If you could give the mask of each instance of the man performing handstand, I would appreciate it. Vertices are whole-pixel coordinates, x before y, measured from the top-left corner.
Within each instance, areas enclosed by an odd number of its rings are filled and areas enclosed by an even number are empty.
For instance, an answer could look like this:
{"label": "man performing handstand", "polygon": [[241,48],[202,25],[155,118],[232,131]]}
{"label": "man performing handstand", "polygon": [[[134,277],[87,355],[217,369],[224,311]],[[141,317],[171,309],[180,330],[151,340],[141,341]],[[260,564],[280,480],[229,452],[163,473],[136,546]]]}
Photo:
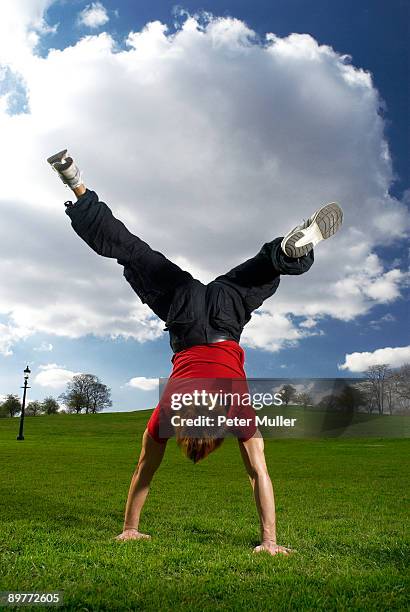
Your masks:
{"label": "man performing handstand", "polygon": [[[281,275],[298,275],[308,271],[314,261],[313,248],[319,242],[332,236],[342,226],[343,214],[339,204],[331,203],[318,209],[307,221],[291,230],[287,235],[265,243],[256,255],[205,285],[188,272],[181,269],[128,230],[123,223],[114,217],[109,207],[98,199],[97,194],[84,186],[79,168],[64,149],[47,160],[66,185],[72,189],[77,198],[76,203],[66,202],[66,212],[76,233],[99,255],[116,259],[124,268],[123,274],[143,303],[147,304],[157,316],[165,322],[165,330],[169,331],[173,366],[170,381],[182,379],[247,380],[244,368],[244,352],[239,343],[242,331],[253,311],[261,306],[266,299],[273,295],[278,287]],[[255,552],[265,551],[273,555],[290,553],[290,549],[277,544],[274,495],[265,460],[263,439],[256,427],[250,430],[237,432],[239,447],[253,490],[261,528],[261,544],[255,548]],[[122,533],[116,539],[121,540],[150,538],[138,530],[140,514],[148,493],[151,481],[163,458],[168,436],[160,435],[160,403],[153,412],[143,435],[141,454],[130,484]],[[188,458],[196,462],[206,457],[222,443],[222,438],[191,436],[184,430],[177,432],[177,441]]]}

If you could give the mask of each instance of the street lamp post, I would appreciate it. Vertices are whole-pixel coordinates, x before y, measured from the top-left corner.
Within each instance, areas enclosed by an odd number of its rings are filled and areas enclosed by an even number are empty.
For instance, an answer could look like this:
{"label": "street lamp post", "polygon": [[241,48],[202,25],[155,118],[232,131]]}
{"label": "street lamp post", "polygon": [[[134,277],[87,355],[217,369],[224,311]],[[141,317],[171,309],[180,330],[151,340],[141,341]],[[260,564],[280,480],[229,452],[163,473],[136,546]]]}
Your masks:
{"label": "street lamp post", "polygon": [[24,440],[23,429],[24,424],[25,408],[26,396],[27,388],[29,388],[28,383],[29,376],[31,372],[28,365],[27,366],[24,371],[24,379],[23,394],[22,407],[20,419],[19,435],[17,436],[17,440]]}

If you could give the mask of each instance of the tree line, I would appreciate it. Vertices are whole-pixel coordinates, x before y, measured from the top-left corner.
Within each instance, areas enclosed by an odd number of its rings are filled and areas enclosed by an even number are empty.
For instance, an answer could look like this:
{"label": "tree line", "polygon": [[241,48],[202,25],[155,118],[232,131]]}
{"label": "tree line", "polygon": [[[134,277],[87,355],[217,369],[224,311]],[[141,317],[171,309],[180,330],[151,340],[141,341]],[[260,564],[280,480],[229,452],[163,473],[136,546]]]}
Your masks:
{"label": "tree line", "polygon": [[[90,374],[77,374],[66,384],[66,390],[56,398],[49,396],[42,401],[33,400],[29,402],[25,408],[25,414],[29,416],[48,415],[67,413],[96,413],[112,406],[111,393],[111,389],[101,382],[97,376]],[[22,407],[21,402],[18,396],[14,394],[8,394],[0,405],[0,417],[14,417],[21,413]]]}
{"label": "tree line", "polygon": [[[350,412],[363,411],[380,414],[395,414],[405,413],[410,410],[410,363],[406,363],[399,368],[393,369],[387,364],[383,364],[372,366],[367,369],[365,378],[354,382],[346,383],[338,390],[321,398],[316,404],[308,390],[299,392],[290,384],[284,384],[280,392],[285,405],[293,404],[300,405],[306,408],[315,408],[328,411]],[[111,391],[97,376],[90,374],[77,374],[66,384],[66,390],[56,398],[49,396],[42,401],[30,401],[25,408],[25,413],[30,416],[59,414],[64,413],[96,413],[112,406]],[[22,408],[19,396],[10,393],[0,405],[0,417],[13,417],[20,414]]]}
{"label": "tree line", "polygon": [[387,364],[382,364],[369,367],[365,373],[365,377],[355,382],[346,383],[336,391],[321,398],[316,404],[308,390],[298,393],[295,387],[290,384],[284,385],[281,390],[283,401],[286,406],[290,404],[300,405],[306,408],[316,408],[320,410],[346,412],[364,411],[370,414],[375,413],[380,415],[387,414],[402,414],[410,412],[410,363],[406,363],[399,368],[393,369]]}

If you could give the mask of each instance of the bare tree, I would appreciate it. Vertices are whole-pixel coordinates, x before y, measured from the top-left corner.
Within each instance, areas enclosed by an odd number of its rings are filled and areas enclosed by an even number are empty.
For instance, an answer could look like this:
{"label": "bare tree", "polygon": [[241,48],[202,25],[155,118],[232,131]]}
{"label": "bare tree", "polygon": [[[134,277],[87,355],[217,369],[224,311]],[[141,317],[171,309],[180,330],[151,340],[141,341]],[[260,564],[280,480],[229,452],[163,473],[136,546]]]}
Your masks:
{"label": "bare tree", "polygon": [[386,377],[384,386],[385,402],[384,401],[385,408],[387,408],[391,416],[393,414],[393,410],[395,401],[397,401],[397,380],[395,372],[390,372]]}
{"label": "bare tree", "polygon": [[410,363],[406,363],[401,366],[395,373],[395,378],[397,383],[396,390],[399,397],[406,401],[410,402]]}
{"label": "bare tree", "polygon": [[388,364],[380,364],[378,365],[370,366],[366,371],[368,385],[371,404],[375,406],[380,414],[384,414],[386,387],[386,381],[391,374],[391,371]]}
{"label": "bare tree", "polygon": [[371,384],[369,380],[363,380],[355,384],[355,386],[362,395],[363,399],[363,405],[369,414],[371,414],[375,408],[375,400],[373,396],[373,389]]}
{"label": "bare tree", "polygon": [[304,410],[305,409],[309,406],[313,406],[313,403],[311,395],[306,392],[301,392],[303,393],[298,394],[294,397],[294,401],[298,404],[303,406]]}

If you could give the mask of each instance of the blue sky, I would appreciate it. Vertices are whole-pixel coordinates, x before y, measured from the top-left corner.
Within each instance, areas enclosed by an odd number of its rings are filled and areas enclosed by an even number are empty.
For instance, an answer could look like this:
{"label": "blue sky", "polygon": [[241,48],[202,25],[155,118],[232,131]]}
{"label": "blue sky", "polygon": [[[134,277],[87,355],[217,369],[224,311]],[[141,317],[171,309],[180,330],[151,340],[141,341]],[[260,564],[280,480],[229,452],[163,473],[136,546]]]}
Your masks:
{"label": "blue sky", "polygon": [[[352,305],[348,315],[341,314],[318,280],[314,291],[301,286],[301,300],[306,300],[306,308],[288,306],[298,297],[297,289],[287,289],[290,285],[284,280],[284,292],[277,304],[281,319],[275,319],[275,295],[269,317],[262,320],[257,342],[246,345],[246,372],[253,377],[324,377],[361,375],[357,367],[341,371],[337,366],[345,362],[346,355],[370,353],[383,349],[404,347],[409,344],[407,253],[402,235],[389,242],[383,239],[383,233],[392,233],[392,223],[403,220],[403,204],[408,205],[409,197],[405,190],[410,189],[408,131],[408,91],[409,57],[407,28],[409,3],[396,0],[390,3],[380,1],[331,3],[320,0],[310,3],[293,0],[266,2],[255,2],[207,3],[187,2],[179,5],[191,15],[203,9],[218,17],[233,17],[243,22],[259,35],[261,42],[269,31],[284,40],[291,33],[308,34],[320,45],[329,45],[337,55],[351,55],[351,66],[370,72],[372,76],[371,91],[378,90],[383,105],[379,110],[384,123],[384,136],[389,146],[393,177],[384,166],[377,167],[377,150],[374,164],[365,169],[371,179],[364,178],[355,192],[366,195],[367,185],[373,183],[371,173],[386,173],[385,181],[391,197],[402,206],[399,216],[387,217],[379,210],[380,221],[365,255],[370,258],[361,272],[361,259],[352,257],[353,243],[335,242],[335,249],[339,247],[338,260],[351,262],[349,285],[353,302],[361,282],[366,282],[367,272],[376,287],[367,292],[373,302]],[[0,310],[0,322],[4,332],[13,336],[12,346],[0,354],[0,394],[18,392],[24,367],[28,362],[33,370],[32,398],[40,399],[49,394],[58,395],[64,388],[41,385],[48,377],[38,375],[53,369],[65,372],[93,372],[112,388],[115,409],[127,410],[154,406],[157,393],[126,385],[134,377],[155,378],[169,374],[171,352],[165,333],[153,339],[141,332],[140,337],[110,337],[109,323],[90,325],[90,331],[78,324],[70,334],[61,333],[61,314],[45,323],[39,313],[30,316],[39,323],[33,324],[25,318],[21,298],[12,295]],[[175,2],[151,2],[103,1],[100,7],[107,19],[100,26],[92,27],[80,23],[81,11],[89,9],[91,3],[74,0],[70,2],[52,2],[43,16],[49,27],[59,24],[55,31],[37,30],[39,38],[37,47],[29,52],[47,62],[49,48],[62,50],[56,62],[68,57],[67,47],[75,47],[84,36],[97,36],[103,32],[109,33],[117,46],[116,51],[128,49],[124,41],[131,31],[140,32],[148,22],[159,21],[169,26],[167,34],[174,33]],[[39,96],[23,68],[10,62],[10,74],[3,82],[3,93],[9,91],[14,97],[9,99],[8,114],[32,116],[34,140],[38,137],[36,125],[41,132],[47,120],[35,107]],[[59,275],[67,273],[65,287],[83,280],[78,270],[88,265],[94,266],[94,254],[79,246],[78,269],[70,269],[71,250],[75,242],[66,226],[61,249],[61,265]],[[88,126],[79,122],[79,128],[73,133],[74,122],[60,128],[58,114],[47,126],[52,144],[57,133],[73,144],[84,160],[90,155],[85,144],[82,152],[81,130],[87,133]],[[36,217],[23,216],[12,220],[15,226],[34,235],[44,226],[43,243],[40,239],[29,253],[34,270],[30,278],[35,279],[35,259],[37,254],[50,262],[50,256],[44,246],[47,242],[47,225],[36,226]],[[180,265],[188,265],[192,260],[195,269],[212,273],[222,264],[205,253],[196,260],[190,259],[189,244],[186,251],[174,251],[174,257],[181,257]],[[113,197],[119,197],[117,211],[123,201],[123,212],[132,223],[137,221],[136,213],[127,204],[127,191],[116,190],[112,180],[105,184],[103,177],[98,185]],[[59,185],[44,183],[50,191],[42,198],[34,190],[31,205],[41,200],[44,209],[58,196],[62,202],[67,195]],[[370,209],[358,199],[352,206],[360,222],[360,240],[366,240],[366,217]],[[79,91],[74,104],[77,111],[83,118],[81,105],[89,88],[94,96],[89,72],[86,80],[81,72]],[[117,129],[105,122],[110,116],[108,110],[93,126],[92,135]],[[358,150],[367,136],[365,126],[366,114],[364,110],[358,117]],[[98,297],[106,294],[101,286],[95,302],[90,300],[85,311],[93,322],[98,314]],[[12,211],[13,199],[23,202],[28,196],[17,186],[5,201]],[[335,193],[347,193],[357,179],[353,170],[342,186],[335,187]],[[269,340],[269,327],[276,324],[283,326],[283,333],[279,340]],[[96,86],[109,92],[109,82],[103,82],[103,69],[96,67]],[[117,147],[116,156],[119,160],[124,140],[110,135],[108,142]],[[248,256],[247,240],[242,236],[235,257]],[[151,230],[153,239],[166,240],[167,228]],[[56,290],[53,298],[56,308],[66,300],[64,293]],[[320,132],[319,139],[335,138],[336,146],[339,141],[331,126],[328,137],[324,128]],[[104,263],[108,275],[120,277],[121,270]],[[152,224],[163,217],[164,211],[152,209]],[[47,135],[38,139],[37,151],[45,151]],[[31,301],[36,301],[36,283],[29,280]],[[91,65],[94,60],[87,50],[84,55],[83,66]],[[314,201],[317,191],[306,178],[306,189],[312,189],[310,200]],[[61,215],[52,219],[53,224],[67,224],[67,220]],[[198,213],[194,220],[200,218],[209,233],[213,227]],[[316,304],[322,299],[330,304],[321,311]],[[302,104],[298,110],[299,121],[304,122],[304,109]],[[75,71],[66,82],[67,89],[75,82]],[[138,179],[125,184],[138,191]],[[122,299],[134,298],[125,287]],[[27,18],[26,36],[34,28]],[[22,293],[27,277],[22,276],[19,287]],[[312,121],[312,111],[306,110],[306,122]],[[113,171],[113,176],[125,181],[129,179]],[[323,174],[314,165],[311,173],[318,171],[318,181]],[[323,89],[323,96],[326,101],[332,93]],[[363,150],[379,145],[372,140]],[[133,137],[137,143],[139,134],[137,124]],[[335,255],[329,252],[328,260],[332,266]],[[95,103],[104,107],[100,94]],[[45,67],[37,63],[40,77]],[[148,141],[142,153],[150,149],[152,143]],[[382,276],[395,270],[402,271],[387,277]],[[305,277],[297,282],[309,284],[309,278]],[[104,304],[104,312],[109,316],[109,304]],[[286,218],[281,212],[280,223],[284,226]],[[260,244],[266,239],[262,226]],[[302,74],[294,76],[301,82],[306,76]],[[367,114],[374,113],[374,107],[369,105]],[[168,194],[172,183],[168,183],[164,192]],[[50,95],[56,95],[49,81]],[[98,167],[92,176],[97,178],[100,171]],[[79,309],[81,305],[81,292],[77,298]],[[43,175],[40,181],[54,180]],[[0,54],[0,64],[8,65]],[[149,225],[149,217],[140,220]],[[167,248],[172,251],[174,247],[170,241]],[[337,279],[341,283],[346,270]],[[88,108],[83,117],[91,116]],[[289,224],[294,219],[290,210]],[[145,325],[150,321],[145,312]],[[124,119],[128,108],[124,103]],[[224,254],[222,250],[220,259],[224,262]],[[396,284],[391,288],[391,277]],[[67,96],[64,89],[59,95]],[[355,229],[352,222],[351,237]],[[10,135],[15,127],[10,125]],[[39,293],[43,284],[37,285]],[[179,16],[179,23],[186,18]],[[108,53],[97,49],[96,53]],[[368,363],[364,357],[360,363]],[[225,265],[231,268],[229,260]],[[258,236],[257,228],[253,235]]]}

